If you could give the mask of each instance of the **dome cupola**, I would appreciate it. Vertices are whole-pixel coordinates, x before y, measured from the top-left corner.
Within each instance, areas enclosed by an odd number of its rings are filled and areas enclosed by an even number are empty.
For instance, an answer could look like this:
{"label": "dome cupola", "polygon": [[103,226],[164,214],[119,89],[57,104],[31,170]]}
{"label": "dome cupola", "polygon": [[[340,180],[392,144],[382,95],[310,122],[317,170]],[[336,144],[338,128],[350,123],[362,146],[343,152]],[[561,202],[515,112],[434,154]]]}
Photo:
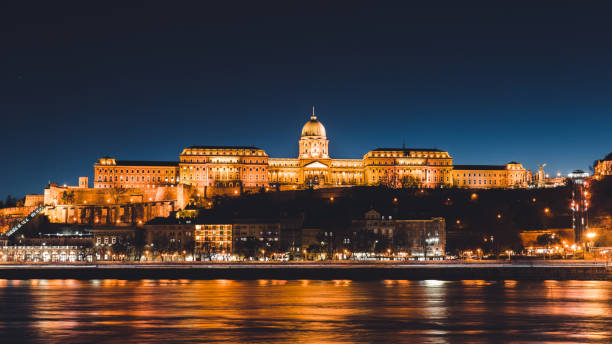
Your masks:
{"label": "dome cupola", "polygon": [[317,120],[313,106],[313,112],[311,116],[309,121],[303,126],[301,134],[302,137],[315,136],[326,138],[326,132],[325,128],[321,122]]}

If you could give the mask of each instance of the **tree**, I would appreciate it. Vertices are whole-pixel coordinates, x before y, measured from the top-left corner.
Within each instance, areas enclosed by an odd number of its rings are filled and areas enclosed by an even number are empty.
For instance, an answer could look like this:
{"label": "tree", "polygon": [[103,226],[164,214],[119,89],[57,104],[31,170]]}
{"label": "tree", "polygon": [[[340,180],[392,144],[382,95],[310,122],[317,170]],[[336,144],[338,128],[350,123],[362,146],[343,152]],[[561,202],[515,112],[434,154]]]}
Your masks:
{"label": "tree", "polygon": [[357,251],[360,252],[370,253],[374,252],[379,253],[385,251],[389,246],[389,242],[382,234],[367,230],[360,230],[356,236],[356,242],[355,246]]}
{"label": "tree", "polygon": [[380,254],[385,253],[389,250],[391,249],[391,245],[392,243],[390,239],[386,236],[382,235],[379,235],[377,240],[375,240],[374,251],[375,253]]}
{"label": "tree", "polygon": [[139,260],[141,259],[145,244],[145,238],[144,231],[142,228],[138,228],[135,233],[134,240],[134,260]]}
{"label": "tree", "polygon": [[551,233],[550,233],[540,235],[536,238],[536,242],[541,246],[545,246],[546,248],[546,255],[548,255],[548,251],[552,245],[557,245],[561,243],[560,237],[556,235]]}
{"label": "tree", "polygon": [[193,256],[195,248],[195,241],[193,235],[188,235],[190,236],[185,236],[181,244],[181,248],[183,252],[184,251],[192,254],[192,256]]}
{"label": "tree", "polygon": [[421,185],[418,179],[415,177],[411,175],[404,175],[401,179],[401,184],[402,188],[419,188]]}
{"label": "tree", "polygon": [[201,247],[196,250],[195,249],[195,254],[200,256],[201,259],[206,258],[211,261],[212,253],[212,246],[210,242],[205,242],[203,243],[202,243]]}
{"label": "tree", "polygon": [[307,252],[312,255],[313,254],[321,254],[323,251],[322,245],[312,244],[307,248]]}
{"label": "tree", "polygon": [[245,258],[257,257],[261,254],[261,250],[265,250],[265,244],[256,237],[247,237],[246,240],[240,240],[236,241],[235,249],[236,253],[237,253]]}
{"label": "tree", "polygon": [[129,242],[125,241],[120,238],[116,243],[111,246],[111,250],[115,255],[119,256],[119,260],[125,260],[127,257],[132,248]]}
{"label": "tree", "polygon": [[6,199],[4,203],[4,207],[15,207],[16,205],[16,199],[11,196],[12,195],[7,195]]}
{"label": "tree", "polygon": [[391,170],[385,170],[385,173],[382,180],[381,181],[381,186],[384,186],[388,188],[399,188],[401,183],[398,173],[398,172],[395,167]]}
{"label": "tree", "polygon": [[333,247],[334,241],[333,243],[334,238],[333,233],[332,231],[326,231],[324,232],[319,232],[317,235],[317,241],[320,243],[321,247],[321,252],[326,252],[326,259],[332,259],[333,257]]}
{"label": "tree", "polygon": [[152,251],[162,256],[162,262],[163,260],[163,255],[164,255],[170,252],[171,248],[171,244],[169,238],[164,234],[157,234],[153,239],[151,244],[153,247]]}
{"label": "tree", "polygon": [[312,176],[312,175],[305,178],[305,186],[309,189],[314,189],[315,186],[319,185],[319,177],[316,175]]}
{"label": "tree", "polygon": [[120,187],[115,187],[110,189],[109,188],[108,194],[110,198],[113,202],[113,204],[118,204],[123,194],[124,195],[127,191],[128,190]]}
{"label": "tree", "polygon": [[560,237],[554,234],[550,233],[546,233],[546,234],[539,235],[536,239],[537,244],[541,246],[544,246],[548,248],[553,245],[557,245],[561,243],[561,241]]}
{"label": "tree", "polygon": [[590,214],[594,217],[600,216],[601,217],[612,216],[612,176],[604,176],[601,180],[595,181],[592,184],[590,189],[591,195],[590,204],[591,202]]}
{"label": "tree", "polygon": [[74,204],[75,200],[75,195],[74,190],[69,190],[71,191],[64,191],[61,196],[61,200],[63,204]]}

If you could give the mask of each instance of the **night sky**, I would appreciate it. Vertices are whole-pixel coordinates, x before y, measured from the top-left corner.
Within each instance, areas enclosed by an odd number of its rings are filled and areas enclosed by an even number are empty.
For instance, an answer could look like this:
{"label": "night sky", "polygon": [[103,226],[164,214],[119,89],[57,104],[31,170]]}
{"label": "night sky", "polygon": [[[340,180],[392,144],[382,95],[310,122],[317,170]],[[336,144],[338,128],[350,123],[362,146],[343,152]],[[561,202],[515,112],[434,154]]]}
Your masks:
{"label": "night sky", "polygon": [[78,176],[89,176],[92,185],[93,163],[105,154],[128,160],[177,160],[181,149],[189,145],[254,145],[262,148],[272,157],[296,157],[301,126],[307,121],[313,104],[326,128],[333,158],[361,158],[367,151],[379,147],[428,147],[449,150],[456,164],[502,164],[515,159],[534,171],[537,163],[546,163],[549,174],[566,173],[578,168],[587,170],[593,161],[612,151],[612,2],[606,1],[505,2],[509,7],[497,7],[499,2],[436,2],[437,7],[408,7],[412,2],[378,2],[254,1],[234,2],[224,1],[106,2],[17,1],[0,4],[0,114],[2,119],[0,197],[39,193],[49,181],[76,185]]}

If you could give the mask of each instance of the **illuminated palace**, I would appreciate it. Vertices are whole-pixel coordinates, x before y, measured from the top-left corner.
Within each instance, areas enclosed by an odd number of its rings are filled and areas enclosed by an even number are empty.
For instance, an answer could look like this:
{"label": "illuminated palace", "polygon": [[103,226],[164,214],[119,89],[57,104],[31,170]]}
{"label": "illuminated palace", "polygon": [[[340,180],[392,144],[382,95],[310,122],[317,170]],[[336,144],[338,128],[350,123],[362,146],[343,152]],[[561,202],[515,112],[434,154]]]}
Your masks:
{"label": "illuminated palace", "polygon": [[238,194],[247,190],[256,191],[273,188],[285,190],[315,187],[358,186],[385,185],[391,187],[414,186],[431,188],[445,186],[454,186],[472,188],[510,188],[527,186],[529,173],[521,164],[514,162],[503,165],[471,165],[453,166],[453,160],[448,152],[437,149],[393,148],[378,148],[368,152],[360,159],[332,159],[329,154],[329,142],[324,125],[317,119],[313,109],[313,114],[303,127],[299,141],[299,154],[297,158],[270,158],[262,148],[244,146],[193,146],[183,149],[177,162],[134,161],[118,160],[109,157],[101,158],[95,165],[94,188],[143,188],[148,189],[160,187],[189,186],[199,195]]}

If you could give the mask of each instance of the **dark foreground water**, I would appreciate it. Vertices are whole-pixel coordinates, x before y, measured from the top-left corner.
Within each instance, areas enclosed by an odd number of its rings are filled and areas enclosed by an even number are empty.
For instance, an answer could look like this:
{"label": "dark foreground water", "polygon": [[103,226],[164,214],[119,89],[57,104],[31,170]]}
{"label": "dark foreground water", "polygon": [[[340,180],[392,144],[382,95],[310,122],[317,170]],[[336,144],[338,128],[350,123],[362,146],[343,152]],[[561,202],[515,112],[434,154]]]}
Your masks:
{"label": "dark foreground water", "polygon": [[477,343],[492,342],[525,343],[612,342],[612,282],[591,281],[499,282],[475,281],[382,281],[372,282],[303,280],[299,281],[266,280],[252,281],[213,280],[209,281],[180,281],[148,280],[138,281],[104,280],[83,281],[71,280],[0,280],[0,343],[158,343],[173,342],[190,343],[213,342],[248,343],[392,343],[403,342],[426,343]]}

